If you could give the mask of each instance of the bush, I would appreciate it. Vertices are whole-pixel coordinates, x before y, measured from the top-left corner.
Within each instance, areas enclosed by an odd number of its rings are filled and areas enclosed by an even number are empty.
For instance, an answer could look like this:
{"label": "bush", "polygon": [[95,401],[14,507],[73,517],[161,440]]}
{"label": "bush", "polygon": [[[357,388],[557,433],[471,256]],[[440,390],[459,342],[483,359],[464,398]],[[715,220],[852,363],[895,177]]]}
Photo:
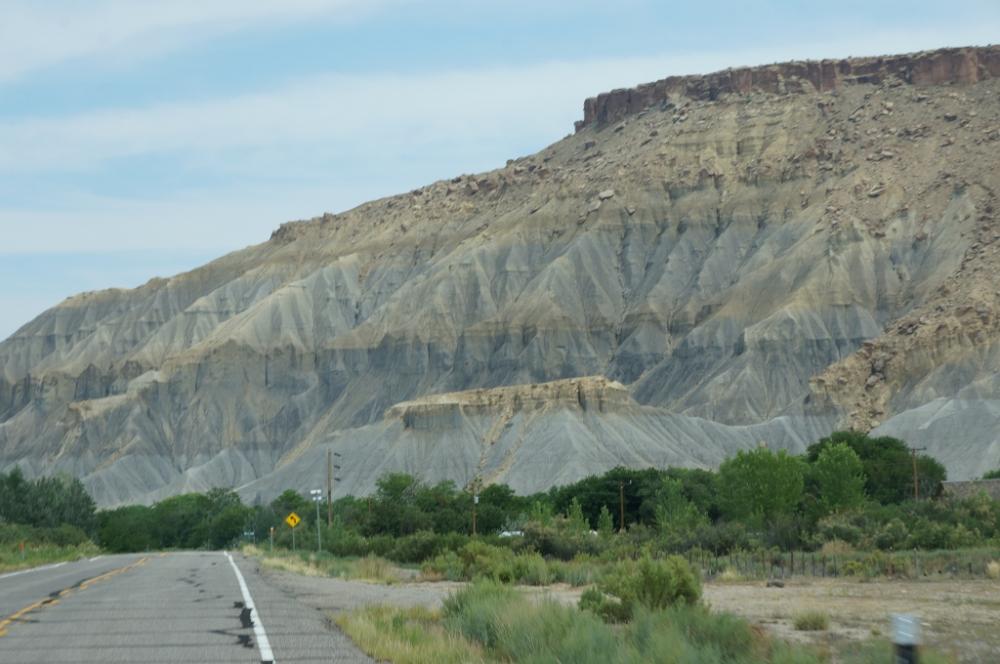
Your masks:
{"label": "bush", "polygon": [[453,632],[482,646],[502,661],[533,662],[609,662],[618,660],[619,645],[615,636],[602,622],[589,614],[547,600],[537,604],[527,601],[520,593],[493,582],[483,581],[472,585],[445,599],[443,612],[446,626]]}
{"label": "bush", "polygon": [[398,538],[392,549],[388,554],[388,558],[403,563],[420,563],[437,555],[442,550],[442,537],[430,531],[420,531],[411,535]]}
{"label": "bush", "polygon": [[656,610],[680,604],[694,604],[701,598],[701,586],[699,578],[684,559],[675,555],[661,560],[655,560],[647,555],[636,563],[631,561],[618,564],[613,570],[598,583],[596,591],[587,593],[581,599],[580,607],[591,611],[609,621],[618,622],[631,619],[638,607]]}
{"label": "bush", "polygon": [[447,597],[443,603],[443,613],[446,624],[451,630],[490,649],[499,643],[499,620],[501,612],[511,604],[519,600],[519,596],[511,589],[493,581],[480,581]]}
{"label": "bush", "polygon": [[619,599],[610,597],[599,590],[594,586],[584,591],[578,605],[581,611],[589,611],[602,619],[605,623],[625,623],[631,619],[634,605]]}
{"label": "bush", "polygon": [[986,569],[986,573],[989,578],[995,580],[1000,579],[1000,561],[994,561],[987,562]]}
{"label": "bush", "polygon": [[[577,610],[551,601],[531,602],[520,593],[491,581],[479,581],[445,599],[440,622],[426,611],[368,608],[337,619],[350,635],[365,646],[369,653],[398,662],[452,662],[513,661],[534,664],[565,662],[588,664],[660,662],[711,664],[818,664],[819,658],[807,650],[771,640],[738,617],[726,614],[716,615],[703,606],[681,603],[656,611],[640,608],[631,622],[621,627],[609,627],[590,612]],[[600,599],[599,591],[584,593],[588,599]]]}
{"label": "bush", "polygon": [[829,619],[827,615],[820,611],[808,611],[796,615],[793,619],[793,625],[796,630],[801,631],[826,631],[829,627]]}
{"label": "bush", "polygon": [[560,529],[561,521],[555,525],[542,525],[538,523],[527,524],[523,529],[523,536],[518,545],[525,549],[535,551],[547,558],[554,558],[567,561],[582,553],[591,555],[599,553],[606,540],[578,530],[572,530],[567,527]]}

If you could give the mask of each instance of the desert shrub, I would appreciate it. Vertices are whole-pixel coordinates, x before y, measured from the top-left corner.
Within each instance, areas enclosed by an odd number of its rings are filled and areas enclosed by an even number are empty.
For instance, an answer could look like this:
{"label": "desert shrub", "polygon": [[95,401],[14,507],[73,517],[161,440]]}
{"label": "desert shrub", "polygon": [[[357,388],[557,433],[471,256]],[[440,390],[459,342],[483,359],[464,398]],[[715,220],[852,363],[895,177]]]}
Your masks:
{"label": "desert shrub", "polygon": [[337,526],[323,529],[323,549],[336,556],[347,557],[367,555],[371,549],[368,540],[356,532]]}
{"label": "desert shrub", "polygon": [[576,557],[571,561],[546,561],[551,577],[551,582],[565,583],[577,587],[589,585],[597,581],[603,573],[603,567],[600,562],[589,556],[582,555]]}
{"label": "desert shrub", "polygon": [[678,556],[672,556],[656,561],[647,555],[637,562],[621,562],[598,583],[597,590],[604,596],[600,602],[594,593],[590,593],[586,602],[581,601],[581,608],[586,608],[609,620],[630,619],[638,607],[650,609],[662,609],[678,604],[694,604],[701,598],[701,586],[699,578],[684,559]]}
{"label": "desert shrub", "polygon": [[481,651],[464,639],[450,635],[442,627],[437,613],[422,606],[404,609],[377,605],[368,606],[350,613],[339,614],[336,619],[339,626],[366,652],[379,661],[390,661],[396,664],[425,664],[430,661],[439,664],[468,664],[483,661]]}
{"label": "desert shrub", "polygon": [[362,555],[372,554],[381,557],[389,557],[396,545],[397,539],[389,535],[374,535],[367,538],[367,550]]}
{"label": "desert shrub", "polygon": [[445,623],[450,630],[482,646],[502,661],[533,662],[549,662],[556,661],[590,663],[618,661],[619,644],[614,634],[596,616],[550,601],[535,603],[529,602],[519,593],[494,582],[483,581],[474,584],[445,599],[443,612]]}
{"label": "desert shrub", "polygon": [[[630,623],[617,627],[608,626],[590,611],[580,611],[551,601],[533,602],[517,591],[492,581],[478,581],[446,598],[439,620],[431,611],[370,607],[339,618],[338,622],[371,654],[400,662],[452,662],[513,661],[534,664],[565,662],[588,664],[660,662],[711,664],[816,664],[821,660],[807,649],[772,640],[740,618],[726,614],[712,614],[705,606],[682,603],[654,611],[639,606]],[[588,591],[583,597],[601,602],[602,593]]]}
{"label": "desert shrub", "polygon": [[725,566],[719,574],[717,575],[716,580],[724,583],[735,583],[745,581],[746,577],[735,567],[731,566]]}
{"label": "desert shrub", "polygon": [[595,587],[589,587],[582,594],[578,606],[582,611],[589,611],[608,623],[625,623],[632,617],[632,605],[624,602],[620,599],[610,597]]}
{"label": "desert shrub", "polygon": [[450,630],[482,645],[487,648],[493,648],[499,643],[501,614],[512,604],[525,604],[524,600],[512,589],[494,581],[481,580],[447,597],[443,603],[443,614],[446,624]]}
{"label": "desert shrub", "polygon": [[825,556],[844,555],[854,553],[854,547],[850,544],[842,540],[835,539],[823,543],[820,549],[820,553]]}
{"label": "desert shrub", "polygon": [[427,579],[438,579],[443,578],[450,581],[459,581],[466,580],[464,564],[462,560],[455,551],[447,551],[442,553],[430,560],[424,561],[421,570],[422,575]]}
{"label": "desert shrub", "polygon": [[838,513],[819,520],[815,528],[814,541],[815,545],[820,546],[827,542],[834,541],[843,542],[857,548],[862,541],[864,534],[862,528],[853,522],[854,513]]}
{"label": "desert shrub", "polygon": [[525,554],[519,554],[514,557],[514,580],[519,583],[538,586],[543,585],[547,585],[553,582],[553,575],[546,561],[538,553],[529,553]]}
{"label": "desert shrub", "polygon": [[893,518],[878,529],[874,537],[873,542],[874,546],[880,549],[887,550],[897,549],[905,545],[909,534],[906,524],[900,518]]}
{"label": "desert shrub", "polygon": [[713,524],[703,524],[693,532],[687,544],[687,548],[698,548],[710,551],[718,555],[722,555],[741,550],[751,550],[756,548],[761,544],[744,524],[736,521],[724,521]]}
{"label": "desert shrub", "polygon": [[425,577],[430,578],[442,577],[452,580],[473,580],[482,578],[505,584],[520,583],[532,585],[547,585],[555,580],[554,572],[540,554],[531,552],[515,553],[508,548],[495,546],[478,541],[470,541],[457,552],[446,551],[425,562],[422,569]]}
{"label": "desert shrub", "polygon": [[807,611],[796,615],[793,619],[793,625],[796,630],[801,631],[826,631],[829,627],[829,618],[823,611]]}
{"label": "desert shrub", "polygon": [[989,578],[995,580],[1000,579],[1000,561],[993,560],[988,562],[986,566],[986,573]]}
{"label": "desert shrub", "polygon": [[391,583],[398,579],[392,565],[389,561],[375,556],[370,555],[359,559],[356,564],[353,574],[354,578],[358,578]]}
{"label": "desert shrub", "polygon": [[443,543],[440,536],[430,531],[419,531],[410,535],[397,538],[394,547],[386,554],[393,560],[403,563],[419,563],[438,554],[442,547]]}
{"label": "desert shrub", "polygon": [[944,549],[949,548],[952,528],[946,524],[920,519],[911,526],[908,543],[910,548],[927,549]]}
{"label": "desert shrub", "polygon": [[528,523],[523,530],[523,536],[517,545],[523,548],[533,550],[548,558],[554,558],[567,561],[582,553],[591,554],[599,553],[605,540],[587,532],[562,526],[562,520],[554,519],[551,525],[543,525],[539,523]]}
{"label": "desert shrub", "polygon": [[481,577],[489,578],[501,583],[511,583],[516,582],[515,555],[511,550],[492,546],[478,541],[471,541],[457,553],[464,564],[465,578],[474,579]]}
{"label": "desert shrub", "polygon": [[868,567],[860,560],[849,560],[843,564],[839,572],[845,576],[854,577],[868,576]]}

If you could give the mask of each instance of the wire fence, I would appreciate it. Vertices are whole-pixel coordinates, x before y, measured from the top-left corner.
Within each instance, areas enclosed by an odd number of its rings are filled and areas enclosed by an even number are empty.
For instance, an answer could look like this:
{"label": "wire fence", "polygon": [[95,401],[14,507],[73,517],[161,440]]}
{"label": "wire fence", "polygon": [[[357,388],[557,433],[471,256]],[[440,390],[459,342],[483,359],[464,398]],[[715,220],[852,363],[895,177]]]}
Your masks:
{"label": "wire fence", "polygon": [[704,579],[786,579],[794,577],[833,578],[844,577],[875,578],[879,577],[912,579],[931,578],[997,578],[1000,574],[1000,548],[985,548],[947,551],[871,552],[856,552],[832,554],[820,552],[739,551],[724,555],[716,555],[708,551],[692,550],[685,555],[692,566],[701,570]]}

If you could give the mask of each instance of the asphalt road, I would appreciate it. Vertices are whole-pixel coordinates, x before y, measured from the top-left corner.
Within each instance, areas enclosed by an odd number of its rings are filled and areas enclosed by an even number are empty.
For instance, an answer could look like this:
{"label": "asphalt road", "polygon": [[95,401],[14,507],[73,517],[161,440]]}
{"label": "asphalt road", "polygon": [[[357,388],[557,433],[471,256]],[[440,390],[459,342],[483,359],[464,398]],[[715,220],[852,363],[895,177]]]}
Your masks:
{"label": "asphalt road", "polygon": [[295,597],[271,585],[257,573],[254,561],[218,552],[184,552],[159,554],[108,556],[0,576],[0,660],[3,664],[112,663],[210,662],[259,663],[273,657],[274,662],[372,662],[342,634],[328,624],[325,615],[297,601]]}

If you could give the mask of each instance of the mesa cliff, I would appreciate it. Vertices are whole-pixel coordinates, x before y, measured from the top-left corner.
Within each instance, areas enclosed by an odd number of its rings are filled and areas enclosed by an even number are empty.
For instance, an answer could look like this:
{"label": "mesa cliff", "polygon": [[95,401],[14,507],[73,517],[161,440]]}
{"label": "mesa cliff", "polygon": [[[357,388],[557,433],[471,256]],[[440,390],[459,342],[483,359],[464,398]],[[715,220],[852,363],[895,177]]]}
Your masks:
{"label": "mesa cliff", "polygon": [[488,173],[466,174],[345,211],[281,225],[268,240],[171,278],[157,278],[136,289],[81,294],[56,305],[0,344],[0,470],[19,464],[30,474],[65,472],[81,477],[103,505],[150,500],[181,491],[233,485],[249,498],[266,499],[287,488],[321,481],[327,449],[344,458],[340,493],[370,491],[380,473],[403,470],[430,481],[505,481],[519,491],[533,491],[621,465],[710,467],[761,442],[796,451],[838,426],[902,436],[943,460],[953,479],[971,478],[1000,463],[1000,287],[1000,226],[996,221],[1000,172],[1000,50],[995,46],[830,62],[781,64],[665,80],[587,100],[577,133]]}
{"label": "mesa cliff", "polygon": [[1000,46],[975,48],[951,48],[904,55],[815,61],[790,62],[754,67],[736,68],[704,75],[670,77],[634,88],[614,90],[586,100],[584,106],[584,118],[576,124],[577,132],[591,124],[612,122],[657,105],[670,104],[672,98],[680,97],[700,101],[713,101],[722,96],[761,93],[778,95],[820,93],[834,91],[849,85],[907,85],[924,86],[959,84],[972,84],[1000,76]]}

